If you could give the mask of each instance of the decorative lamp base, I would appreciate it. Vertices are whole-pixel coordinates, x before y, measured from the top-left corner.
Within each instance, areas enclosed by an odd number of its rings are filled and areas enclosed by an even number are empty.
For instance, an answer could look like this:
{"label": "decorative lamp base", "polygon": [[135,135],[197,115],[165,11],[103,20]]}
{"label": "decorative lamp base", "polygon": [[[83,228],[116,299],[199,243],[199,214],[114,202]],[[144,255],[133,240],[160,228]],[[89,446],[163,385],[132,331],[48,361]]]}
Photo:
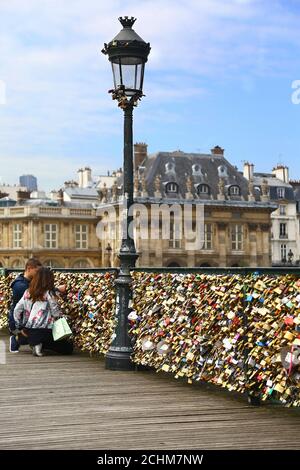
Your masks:
{"label": "decorative lamp base", "polygon": [[131,353],[127,352],[115,351],[109,351],[106,356],[105,359],[105,369],[109,370],[128,371],[132,371],[136,369],[136,365],[132,362],[130,357]]}

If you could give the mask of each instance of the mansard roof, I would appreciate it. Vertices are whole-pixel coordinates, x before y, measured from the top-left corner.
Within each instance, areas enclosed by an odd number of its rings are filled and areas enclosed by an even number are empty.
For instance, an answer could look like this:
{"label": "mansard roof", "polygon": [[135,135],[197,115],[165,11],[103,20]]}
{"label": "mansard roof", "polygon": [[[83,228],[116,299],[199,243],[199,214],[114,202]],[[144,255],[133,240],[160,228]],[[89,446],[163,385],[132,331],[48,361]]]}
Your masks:
{"label": "mansard roof", "polygon": [[188,153],[178,151],[174,152],[159,152],[148,157],[144,162],[145,168],[145,177],[149,196],[153,198],[155,189],[154,182],[157,175],[161,176],[162,188],[169,182],[178,183],[179,191],[176,198],[183,199],[187,190],[186,183],[189,176],[192,180],[192,193],[195,197],[197,193],[197,186],[200,184],[207,184],[210,188],[212,198],[217,200],[219,178],[221,175],[224,179],[224,184],[227,189],[232,185],[239,185],[241,192],[241,196],[246,199],[248,195],[248,182],[238,170],[225,159],[223,155],[209,154]]}

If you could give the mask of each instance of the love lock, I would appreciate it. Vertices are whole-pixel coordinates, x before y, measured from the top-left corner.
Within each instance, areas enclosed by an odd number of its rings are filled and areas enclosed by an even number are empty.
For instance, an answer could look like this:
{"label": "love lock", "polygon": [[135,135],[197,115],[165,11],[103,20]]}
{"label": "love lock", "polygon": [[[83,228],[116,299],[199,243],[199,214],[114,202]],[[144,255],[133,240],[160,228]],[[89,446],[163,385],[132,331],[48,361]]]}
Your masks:
{"label": "love lock", "polygon": [[281,354],[280,352],[281,357],[281,361],[284,368],[288,370],[300,364],[300,347],[296,346],[293,346],[289,347],[285,347],[281,349]]}

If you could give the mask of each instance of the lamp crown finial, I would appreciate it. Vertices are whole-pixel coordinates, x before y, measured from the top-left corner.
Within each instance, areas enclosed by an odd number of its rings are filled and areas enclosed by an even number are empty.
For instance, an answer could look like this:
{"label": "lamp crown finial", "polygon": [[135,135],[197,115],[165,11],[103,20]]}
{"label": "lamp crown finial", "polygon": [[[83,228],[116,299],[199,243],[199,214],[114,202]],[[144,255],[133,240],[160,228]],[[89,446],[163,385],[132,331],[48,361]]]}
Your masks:
{"label": "lamp crown finial", "polygon": [[136,20],[136,18],[132,17],[130,18],[127,16],[123,17],[119,17],[119,20],[123,27],[126,28],[132,28],[132,27]]}

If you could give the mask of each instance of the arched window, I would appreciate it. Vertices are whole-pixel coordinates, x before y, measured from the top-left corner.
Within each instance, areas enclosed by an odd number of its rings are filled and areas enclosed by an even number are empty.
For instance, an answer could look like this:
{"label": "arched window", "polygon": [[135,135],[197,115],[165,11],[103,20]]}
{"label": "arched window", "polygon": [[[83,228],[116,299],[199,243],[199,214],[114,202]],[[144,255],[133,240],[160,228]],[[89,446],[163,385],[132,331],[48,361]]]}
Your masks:
{"label": "arched window", "polygon": [[21,259],[17,259],[13,261],[11,267],[12,265],[12,268],[20,269],[24,267],[24,265]]}
{"label": "arched window", "polygon": [[92,267],[90,265],[90,264],[87,259],[80,259],[76,261],[75,261],[73,265],[73,268],[78,269],[83,269]]}
{"label": "arched window", "polygon": [[241,191],[239,186],[237,185],[231,185],[229,188],[229,195],[232,196],[239,196],[241,195]]}
{"label": "arched window", "polygon": [[178,193],[178,184],[173,182],[169,182],[168,184],[167,182],[166,188],[166,192],[171,193]]}
{"label": "arched window", "polygon": [[166,162],[165,168],[165,172],[168,173],[175,173],[175,164],[172,162],[168,162],[167,164]]}
{"label": "arched window", "polygon": [[200,176],[204,173],[200,165],[196,163],[192,165],[192,171],[193,175]]}
{"label": "arched window", "polygon": [[197,191],[198,195],[210,195],[210,189],[209,185],[205,184],[199,184],[197,188]]}
{"label": "arched window", "polygon": [[169,267],[176,267],[174,268],[178,267],[181,267],[179,263],[175,261],[171,262],[166,266]]}
{"label": "arched window", "polygon": [[58,261],[54,259],[48,259],[42,263],[46,267],[53,269],[57,268],[61,268],[62,267]]}
{"label": "arched window", "polygon": [[218,176],[221,177],[227,177],[228,175],[227,168],[224,166],[222,165],[218,167]]}

